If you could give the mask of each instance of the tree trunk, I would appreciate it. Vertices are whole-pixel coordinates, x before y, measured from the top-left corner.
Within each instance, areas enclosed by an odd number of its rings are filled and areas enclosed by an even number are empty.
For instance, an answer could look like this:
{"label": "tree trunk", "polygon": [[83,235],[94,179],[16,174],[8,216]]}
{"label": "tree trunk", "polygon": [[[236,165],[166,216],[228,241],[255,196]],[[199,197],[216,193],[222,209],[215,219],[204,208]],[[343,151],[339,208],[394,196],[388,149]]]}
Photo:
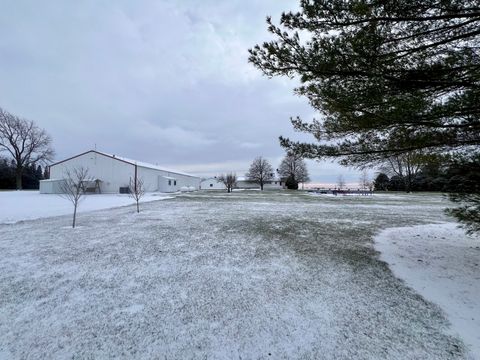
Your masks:
{"label": "tree trunk", "polygon": [[137,200],[137,213],[139,213],[139,203]]}
{"label": "tree trunk", "polygon": [[406,178],[405,185],[406,189],[405,189],[407,193],[411,193],[412,178],[411,173],[408,173]]}
{"label": "tree trunk", "polygon": [[261,190],[262,192],[263,190],[264,184],[262,183],[264,182],[260,182]]}
{"label": "tree trunk", "polygon": [[76,216],[77,208],[77,204],[74,204],[74,210],[73,217],[72,228],[75,228],[76,222]]}
{"label": "tree trunk", "polygon": [[17,167],[16,170],[16,190],[22,190],[22,180],[23,168],[21,167]]}

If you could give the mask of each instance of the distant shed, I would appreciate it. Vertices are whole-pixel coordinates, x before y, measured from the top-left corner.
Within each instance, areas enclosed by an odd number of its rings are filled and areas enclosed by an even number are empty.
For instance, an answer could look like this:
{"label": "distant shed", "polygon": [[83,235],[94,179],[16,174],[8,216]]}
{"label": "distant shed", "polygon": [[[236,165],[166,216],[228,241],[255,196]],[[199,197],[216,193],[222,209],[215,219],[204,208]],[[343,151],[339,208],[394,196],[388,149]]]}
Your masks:
{"label": "distant shed", "polygon": [[215,177],[211,177],[213,178],[208,178],[201,181],[200,185],[200,189],[203,190],[226,190],[226,187],[224,183],[220,181]]}
{"label": "distant shed", "polygon": [[[241,189],[258,189],[261,187],[258,183],[250,181],[245,177],[238,177],[237,180],[237,184],[236,188]],[[264,185],[264,189],[267,190],[277,190],[284,189],[286,188],[285,183],[285,182],[280,179],[276,178],[273,179],[268,181],[265,181]]]}
{"label": "distant shed", "polygon": [[59,184],[65,176],[66,171],[73,168],[82,167],[88,169],[89,177],[98,181],[100,185],[99,193],[119,193],[121,188],[128,187],[131,179],[139,178],[143,180],[146,192],[152,192],[156,191],[163,192],[174,192],[178,191],[183,187],[195,188],[197,191],[200,187],[200,178],[190,174],[168,169],[151,164],[137,161],[101,152],[95,150],[91,150],[58,162],[50,166],[50,179],[41,181],[40,188],[40,193],[60,193]]}

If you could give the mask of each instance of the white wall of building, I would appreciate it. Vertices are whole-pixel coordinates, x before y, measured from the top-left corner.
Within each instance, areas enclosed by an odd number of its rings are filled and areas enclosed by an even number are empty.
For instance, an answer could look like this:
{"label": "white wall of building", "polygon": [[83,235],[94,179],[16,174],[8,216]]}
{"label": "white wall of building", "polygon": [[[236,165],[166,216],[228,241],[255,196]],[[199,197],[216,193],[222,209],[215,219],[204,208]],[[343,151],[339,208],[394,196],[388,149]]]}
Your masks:
{"label": "white wall of building", "polygon": [[[90,178],[102,180],[101,191],[105,193],[118,193],[120,187],[128,186],[130,179],[134,177],[135,173],[135,167],[132,165],[122,161],[105,156],[95,152],[89,152],[81,155],[53,165],[50,168],[50,179],[63,179],[67,170],[71,170],[75,168],[82,167],[88,169],[88,174]],[[148,191],[154,191],[149,189]]]}
{"label": "white wall of building", "polygon": [[[241,181],[237,181],[237,185],[236,188],[243,189],[260,189],[260,184],[252,182],[245,180],[239,180]],[[271,181],[264,183],[264,190],[269,190],[284,189],[284,182],[283,182],[279,180],[273,180],[275,181]]]}
{"label": "white wall of building", "polygon": [[203,190],[226,190],[226,187],[223,182],[220,181],[216,178],[209,178],[201,181],[200,185],[200,189]]}
{"label": "white wall of building", "polygon": [[[173,192],[177,191],[183,186],[194,187],[197,191],[200,187],[200,178],[183,174],[179,174],[164,170],[154,169],[139,165],[135,165],[124,161],[120,158],[113,158],[94,151],[91,151],[81,155],[53,165],[50,168],[50,179],[63,179],[67,169],[72,169],[78,167],[83,167],[88,169],[88,174],[90,178],[102,180],[100,187],[102,193],[118,193],[120,187],[127,187],[131,179],[135,178],[135,166],[137,169],[137,177],[143,179],[146,192],[158,191],[167,192]],[[166,177],[173,178],[170,186]]]}
{"label": "white wall of building", "polygon": [[65,180],[51,179],[47,179],[45,180],[41,180],[40,183],[39,190],[40,194],[58,194],[63,192],[62,188],[64,181]]}
{"label": "white wall of building", "polygon": [[146,168],[147,167],[138,166],[138,177],[144,180],[144,183],[147,189],[155,189],[147,191],[174,192],[179,191],[183,187],[192,187],[196,190],[200,190],[200,178],[198,177],[161,170]]}

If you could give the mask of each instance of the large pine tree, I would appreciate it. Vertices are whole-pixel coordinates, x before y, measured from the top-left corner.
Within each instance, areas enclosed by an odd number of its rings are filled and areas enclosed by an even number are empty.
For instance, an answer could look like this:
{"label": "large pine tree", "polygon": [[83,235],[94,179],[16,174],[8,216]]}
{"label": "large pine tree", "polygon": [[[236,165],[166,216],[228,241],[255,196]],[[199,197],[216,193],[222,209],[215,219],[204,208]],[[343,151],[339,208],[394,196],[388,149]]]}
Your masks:
{"label": "large pine tree", "polygon": [[478,1],[450,0],[407,0],[391,1],[369,0],[301,0],[299,12],[283,13],[278,27],[268,18],[268,29],[276,38],[250,50],[250,61],[266,75],[297,77],[302,84],[295,90],[297,94],[307,97],[311,105],[323,115],[318,119],[307,121],[298,118],[292,119],[295,129],[313,134],[316,139],[316,143],[300,143],[281,137],[281,145],[305,157],[313,158],[336,157],[346,164],[362,164],[375,162],[391,155],[419,149],[435,152],[456,150],[480,145],[480,18],[480,7]]}
{"label": "large pine tree", "polygon": [[[425,155],[452,153],[479,152],[480,138],[480,5],[478,0],[300,0],[300,11],[282,14],[279,25],[274,24],[271,18],[267,18],[268,28],[275,38],[250,50],[250,61],[267,76],[285,76],[298,79],[301,83],[294,91],[308,99],[312,107],[320,113],[320,118],[309,120],[292,118],[294,129],[312,134],[316,141],[308,143],[294,141],[281,137],[280,142],[286,149],[306,158],[334,158],[346,165],[362,166],[381,163],[390,157],[420,151]],[[480,196],[468,197],[469,221],[465,219],[464,213],[451,212],[471,229],[480,230],[480,215]],[[460,194],[458,201],[465,200],[465,194]]]}

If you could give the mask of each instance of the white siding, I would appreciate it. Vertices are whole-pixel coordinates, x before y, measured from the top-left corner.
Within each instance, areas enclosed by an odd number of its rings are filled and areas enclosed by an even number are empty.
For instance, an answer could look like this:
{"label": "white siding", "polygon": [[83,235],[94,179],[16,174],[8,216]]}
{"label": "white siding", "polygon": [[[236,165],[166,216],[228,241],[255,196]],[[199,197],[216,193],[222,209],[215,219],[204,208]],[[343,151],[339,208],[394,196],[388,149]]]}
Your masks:
{"label": "white siding", "polygon": [[[60,179],[64,178],[66,169],[72,169],[76,167],[83,167],[88,169],[89,177],[101,180],[101,193],[118,193],[120,187],[127,187],[130,181],[135,175],[135,165],[91,151],[84,154],[54,165],[50,166],[50,177],[53,179]],[[172,172],[149,168],[142,166],[137,166],[137,177],[143,179],[145,188],[147,192],[157,191],[168,192],[173,192],[178,191],[182,186],[194,187],[197,191],[200,186],[200,178],[183,174],[177,174]],[[165,186],[162,181],[163,177],[170,177],[176,179],[176,185],[169,186]]]}
{"label": "white siding", "polygon": [[200,185],[200,189],[203,190],[226,190],[226,186],[221,182],[217,180],[219,179],[214,178],[210,178],[202,181],[201,181]]}
{"label": "white siding", "polygon": [[[243,180],[239,180],[241,181],[237,181],[237,188],[242,189],[260,189],[260,184]],[[284,182],[280,182],[279,180],[273,180],[275,181],[270,181],[265,183],[264,186],[264,190],[284,189]]]}
{"label": "white siding", "polygon": [[93,152],[90,152],[57,164],[50,167],[50,178],[55,179],[60,179],[64,178],[66,169],[72,169],[76,167],[83,167],[88,169],[89,178],[90,177],[101,180],[101,191],[105,193],[118,193],[120,187],[128,186],[130,179],[134,177],[134,172],[135,170],[133,165]]}
{"label": "white siding", "polygon": [[58,180],[52,179],[48,179],[46,180],[41,180],[40,182],[40,186],[39,190],[40,194],[57,194],[62,193],[62,185],[65,181],[60,179]]}
{"label": "white siding", "polygon": [[[181,187],[192,187],[199,191],[200,185],[200,178],[192,176],[188,176],[183,174],[177,174],[172,172],[146,168],[138,166],[138,177],[143,178],[147,189],[154,189],[146,191],[174,192],[179,191]],[[168,184],[170,179],[170,185]]]}

